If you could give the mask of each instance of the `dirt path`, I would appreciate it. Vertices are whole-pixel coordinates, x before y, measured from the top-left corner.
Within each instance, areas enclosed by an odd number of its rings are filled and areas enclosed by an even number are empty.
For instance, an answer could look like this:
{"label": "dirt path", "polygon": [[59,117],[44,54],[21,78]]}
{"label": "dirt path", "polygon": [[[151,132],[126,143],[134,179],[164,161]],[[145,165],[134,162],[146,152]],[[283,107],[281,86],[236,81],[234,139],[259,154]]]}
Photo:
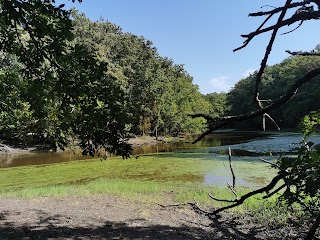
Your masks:
{"label": "dirt path", "polygon": [[0,198],[0,239],[89,239],[170,239],[174,240],[201,239],[299,239],[297,234],[301,234],[301,230],[289,226],[279,228],[267,226],[255,226],[253,217],[241,218],[225,214],[220,220],[211,220],[204,216],[196,213],[187,206],[178,208],[163,208],[156,204],[148,204],[136,202],[113,196],[93,196],[91,197],[43,198],[25,200]]}

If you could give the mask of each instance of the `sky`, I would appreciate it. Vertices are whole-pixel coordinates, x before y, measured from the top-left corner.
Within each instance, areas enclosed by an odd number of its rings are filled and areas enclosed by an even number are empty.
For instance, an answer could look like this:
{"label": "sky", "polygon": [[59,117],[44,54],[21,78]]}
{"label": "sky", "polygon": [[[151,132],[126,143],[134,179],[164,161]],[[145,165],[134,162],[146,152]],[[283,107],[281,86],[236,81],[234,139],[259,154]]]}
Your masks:
{"label": "sky", "polygon": [[[272,0],[226,0],[222,1],[206,0],[85,0],[81,3],[72,3],[61,0],[57,3],[66,3],[66,8],[75,7],[93,21],[103,18],[121,27],[124,32],[129,32],[152,41],[161,56],[170,58],[177,64],[183,64],[185,69],[193,78],[193,82],[199,86],[200,91],[204,94],[215,92],[227,92],[240,80],[259,68],[262,59],[271,34],[264,34],[252,40],[247,47],[237,52],[233,52],[234,48],[241,46],[244,39],[239,35],[253,32],[263,21],[265,17],[248,17],[248,13],[264,10],[272,10],[271,6],[265,6],[262,10],[260,6],[269,5],[277,7],[281,5],[286,1]],[[292,33],[278,36],[267,65],[279,63],[289,55],[284,50],[299,51],[309,51],[315,48],[320,42],[319,21],[310,21],[304,23],[300,28]],[[282,29],[280,33],[292,30],[298,25],[293,25]],[[294,13],[290,11],[288,17]]]}

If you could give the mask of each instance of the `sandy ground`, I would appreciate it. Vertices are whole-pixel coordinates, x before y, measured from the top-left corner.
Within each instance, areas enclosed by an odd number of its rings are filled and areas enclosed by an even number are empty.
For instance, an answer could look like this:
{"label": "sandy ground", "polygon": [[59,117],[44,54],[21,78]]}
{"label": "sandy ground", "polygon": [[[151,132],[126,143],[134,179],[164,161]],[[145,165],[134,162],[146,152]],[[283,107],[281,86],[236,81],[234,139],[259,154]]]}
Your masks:
{"label": "sandy ground", "polygon": [[190,206],[174,207],[162,207],[157,204],[148,204],[112,196],[103,195],[103,196],[57,198],[17,199],[0,198],[0,239],[107,239],[170,239],[174,240],[199,239],[297,239],[308,230],[300,226],[289,225],[280,227],[274,226],[262,226],[255,223],[254,216],[239,217],[225,214],[218,220],[211,220],[202,214],[195,212]]}

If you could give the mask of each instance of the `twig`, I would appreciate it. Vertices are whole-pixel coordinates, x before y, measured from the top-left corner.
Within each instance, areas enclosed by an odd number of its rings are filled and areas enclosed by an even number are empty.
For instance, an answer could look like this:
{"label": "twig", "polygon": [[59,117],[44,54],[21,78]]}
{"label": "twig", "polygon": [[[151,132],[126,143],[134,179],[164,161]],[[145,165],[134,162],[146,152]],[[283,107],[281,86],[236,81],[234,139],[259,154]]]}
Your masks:
{"label": "twig", "polygon": [[[233,52],[237,51],[247,46],[254,37],[254,34],[253,36],[248,38],[247,40],[243,42],[243,45],[233,50]],[[261,25],[257,28],[256,32],[260,31],[260,30],[265,24],[273,15],[274,14],[269,14],[271,15],[267,17]]]}
{"label": "twig", "polygon": [[272,121],[279,131],[280,131],[280,127],[278,125],[275,121],[269,114],[265,113],[264,115],[266,116]]}
{"label": "twig", "polygon": [[269,161],[262,158],[259,158],[261,161],[269,164],[276,167],[279,167],[279,165],[275,163]]}
{"label": "twig", "polygon": [[192,204],[189,202],[185,203],[179,204],[163,205],[158,203],[155,203],[161,207],[165,208],[174,207],[184,206]]}
{"label": "twig", "polygon": [[263,5],[265,6],[261,6],[261,8],[268,7],[276,9],[276,7],[269,5]]}
{"label": "twig", "polygon": [[227,182],[228,187],[232,192],[235,196],[237,201],[239,200],[237,199],[239,199],[237,194],[234,188],[228,183]]}
{"label": "twig", "polygon": [[207,195],[212,199],[216,201],[222,202],[226,202],[233,203],[238,201],[236,200],[231,200],[219,199],[214,197],[210,194]]}
{"label": "twig", "polygon": [[247,34],[240,35],[243,37],[246,38],[251,38],[266,32],[274,30],[276,28],[280,28],[285,26],[288,25],[288,26],[296,22],[303,20],[312,20],[312,19],[316,20],[320,18],[320,11],[316,11],[314,12],[310,12],[302,14],[297,14],[292,16],[292,17],[282,21],[282,22],[276,24],[263,29],[261,29],[258,31],[257,31]]}
{"label": "twig", "polygon": [[231,154],[231,148],[229,147],[228,151],[229,161],[229,165],[232,175],[232,180],[233,178],[232,183],[232,187],[235,188],[236,179],[232,166],[232,164],[231,159],[232,161]]}
{"label": "twig", "polygon": [[[275,8],[274,10],[263,12],[250,13],[249,16],[253,17],[262,16],[273,14],[275,14],[280,12],[285,8],[283,7],[278,7],[280,8]],[[288,7],[287,5],[287,9],[293,8],[301,6],[303,6],[312,2],[315,2],[313,1],[305,1],[301,2],[291,3]]]}
{"label": "twig", "polygon": [[297,27],[287,32],[280,34],[283,35],[288,34],[293,32],[302,26],[302,25],[304,21],[305,20],[301,20],[301,21]]}
{"label": "twig", "polygon": [[194,198],[194,203],[190,203],[191,206],[203,213],[207,214],[211,214],[211,212],[205,210],[199,207],[199,206],[196,200]]}
{"label": "twig", "polygon": [[282,185],[272,192],[263,197],[263,199],[269,198],[270,197],[277,193],[282,189],[288,185],[284,184]]}

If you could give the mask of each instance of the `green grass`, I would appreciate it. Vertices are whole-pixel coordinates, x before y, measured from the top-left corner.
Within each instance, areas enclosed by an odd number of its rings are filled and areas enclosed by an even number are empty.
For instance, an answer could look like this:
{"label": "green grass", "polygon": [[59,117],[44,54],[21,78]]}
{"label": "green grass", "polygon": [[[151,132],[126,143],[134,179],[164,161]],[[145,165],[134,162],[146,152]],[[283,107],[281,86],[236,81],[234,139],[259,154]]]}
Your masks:
{"label": "green grass", "polygon": [[[225,186],[204,185],[205,175],[210,174],[224,176],[230,174],[225,159],[213,160],[211,154],[186,153],[182,154],[163,154],[147,156],[125,160],[114,158],[105,161],[95,160],[87,160],[56,164],[0,169],[0,196],[5,197],[32,198],[42,196],[64,197],[69,196],[88,196],[98,194],[110,194],[148,202],[169,203],[183,203],[195,200],[207,207],[216,207],[223,206],[223,203],[213,202],[208,196],[209,192],[220,198],[233,199],[232,193]],[[239,178],[248,179],[258,176],[264,176],[263,182],[269,180],[274,174],[265,164],[253,161],[249,160],[237,161],[234,166]],[[235,211],[245,211],[259,208],[259,202],[258,198],[249,200]],[[240,195],[249,191],[250,189],[242,188],[238,190]]]}

